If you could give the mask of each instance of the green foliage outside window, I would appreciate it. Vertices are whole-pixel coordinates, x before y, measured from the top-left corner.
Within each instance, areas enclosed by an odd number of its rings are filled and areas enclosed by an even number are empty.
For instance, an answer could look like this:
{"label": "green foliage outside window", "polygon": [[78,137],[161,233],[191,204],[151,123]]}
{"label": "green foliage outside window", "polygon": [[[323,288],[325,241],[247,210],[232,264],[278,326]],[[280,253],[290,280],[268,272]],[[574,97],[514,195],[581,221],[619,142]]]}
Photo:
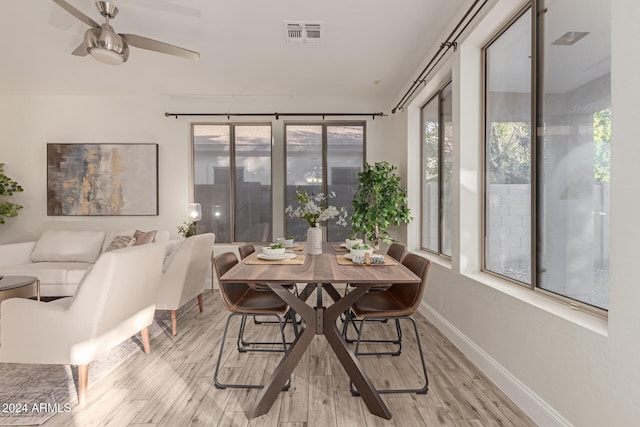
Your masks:
{"label": "green foliage outside window", "polygon": [[490,173],[490,183],[499,184],[526,184],[530,183],[531,170],[530,139],[530,125],[526,122],[495,122],[491,124],[490,141],[489,169]]}
{"label": "green foliage outside window", "polygon": [[595,181],[601,183],[610,181],[610,152],[611,130],[611,109],[609,108],[594,113],[594,175]]}

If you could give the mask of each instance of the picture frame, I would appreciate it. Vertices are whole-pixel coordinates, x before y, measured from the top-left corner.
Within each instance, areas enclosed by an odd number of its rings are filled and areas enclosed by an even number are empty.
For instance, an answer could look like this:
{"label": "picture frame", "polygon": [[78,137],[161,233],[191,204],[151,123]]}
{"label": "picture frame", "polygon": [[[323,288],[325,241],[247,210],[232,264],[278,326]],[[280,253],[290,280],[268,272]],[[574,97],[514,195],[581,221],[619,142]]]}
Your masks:
{"label": "picture frame", "polygon": [[132,143],[47,143],[47,216],[146,216],[158,215],[158,144]]}

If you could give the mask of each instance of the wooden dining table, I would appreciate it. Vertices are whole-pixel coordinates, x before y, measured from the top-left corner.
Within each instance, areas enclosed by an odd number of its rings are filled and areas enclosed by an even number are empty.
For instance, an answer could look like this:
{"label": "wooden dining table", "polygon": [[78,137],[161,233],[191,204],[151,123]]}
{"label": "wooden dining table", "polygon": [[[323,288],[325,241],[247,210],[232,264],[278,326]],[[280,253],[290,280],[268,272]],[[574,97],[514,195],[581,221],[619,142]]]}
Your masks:
{"label": "wooden dining table", "polygon": [[[323,335],[353,383],[370,412],[385,419],[391,419],[391,413],[362,367],[355,355],[347,345],[337,327],[337,318],[345,311],[375,284],[394,283],[420,283],[421,279],[400,263],[393,265],[344,265],[338,263],[337,255],[346,254],[335,250],[339,243],[323,242],[323,254],[315,255],[304,254],[304,263],[300,264],[250,263],[257,253],[240,262],[219,279],[224,283],[265,283],[304,320],[304,328],[288,349],[248,412],[246,417],[250,419],[267,414],[305,352],[309,347],[315,335]],[[296,295],[281,285],[294,282],[307,284],[303,291]],[[344,295],[339,293],[333,284],[354,284],[354,289]],[[324,291],[331,298],[330,305],[325,306],[322,297]],[[307,301],[314,290],[317,290],[315,304]]]}

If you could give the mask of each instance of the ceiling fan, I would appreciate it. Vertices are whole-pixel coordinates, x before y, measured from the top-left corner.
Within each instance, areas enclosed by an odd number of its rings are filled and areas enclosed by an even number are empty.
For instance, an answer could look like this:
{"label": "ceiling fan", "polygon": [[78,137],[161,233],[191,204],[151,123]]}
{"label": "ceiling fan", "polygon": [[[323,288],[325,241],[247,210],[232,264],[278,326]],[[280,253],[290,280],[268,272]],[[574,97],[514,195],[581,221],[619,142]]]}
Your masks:
{"label": "ceiling fan", "polygon": [[129,56],[129,45],[140,48],[191,59],[198,60],[200,56],[198,52],[193,51],[148,38],[133,34],[117,34],[110,24],[110,19],[114,19],[118,12],[118,8],[112,3],[105,1],[99,1],[95,2],[99,12],[105,19],[105,23],[101,25],[64,0],[52,0],[57,4],[79,20],[91,27],[84,35],[84,41],[71,54],[78,56],[85,56],[90,53],[96,60],[107,64],[116,65],[126,62]]}

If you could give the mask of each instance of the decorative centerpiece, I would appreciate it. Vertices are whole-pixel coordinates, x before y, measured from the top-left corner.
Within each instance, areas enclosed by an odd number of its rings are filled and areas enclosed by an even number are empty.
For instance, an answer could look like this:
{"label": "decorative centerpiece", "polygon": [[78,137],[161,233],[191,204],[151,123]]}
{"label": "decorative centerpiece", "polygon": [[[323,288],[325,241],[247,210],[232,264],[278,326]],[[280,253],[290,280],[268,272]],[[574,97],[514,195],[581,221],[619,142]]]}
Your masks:
{"label": "decorative centerpiece", "polygon": [[280,237],[275,240],[277,241],[275,242],[284,244],[285,247],[291,247],[295,246],[294,237],[292,236],[288,236],[286,237]]}
{"label": "decorative centerpiece", "polygon": [[353,235],[346,239],[345,240],[345,246],[349,249],[354,245],[363,243],[363,239],[357,238]]}
{"label": "decorative centerpiece", "polygon": [[308,223],[310,227],[307,231],[307,241],[306,245],[308,254],[322,254],[322,230],[318,225],[330,219],[337,218],[336,224],[346,226],[347,211],[343,207],[337,208],[327,204],[328,199],[336,197],[334,191],[327,196],[322,193],[309,195],[306,191],[296,190],[296,200],[299,206],[295,208],[288,206],[284,212],[291,218],[296,218],[305,219]]}
{"label": "decorative centerpiece", "polygon": [[359,257],[365,257],[365,254],[373,255],[373,247],[367,244],[356,244],[350,247],[350,251],[352,258]]}
{"label": "decorative centerpiece", "polygon": [[282,243],[272,243],[271,245],[263,247],[262,250],[263,254],[269,256],[280,255],[284,255],[285,253],[285,245]]}

